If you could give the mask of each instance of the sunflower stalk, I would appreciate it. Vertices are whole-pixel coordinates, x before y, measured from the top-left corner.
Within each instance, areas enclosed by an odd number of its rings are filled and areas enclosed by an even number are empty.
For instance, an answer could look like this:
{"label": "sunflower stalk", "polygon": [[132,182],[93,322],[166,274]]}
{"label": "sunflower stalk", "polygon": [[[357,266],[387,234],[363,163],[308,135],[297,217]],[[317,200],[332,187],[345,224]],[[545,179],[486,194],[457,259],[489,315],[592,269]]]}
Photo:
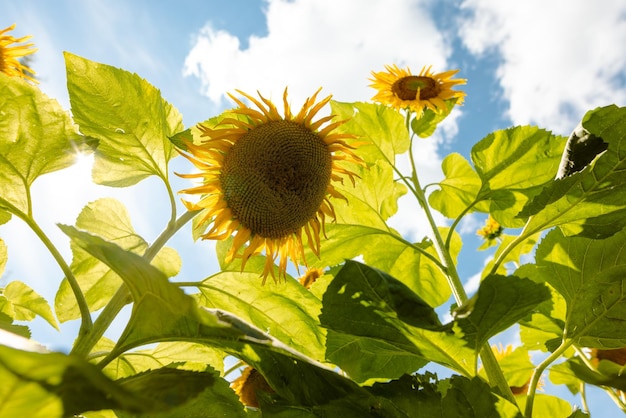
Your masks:
{"label": "sunflower stalk", "polygon": [[[444,274],[452,291],[457,305],[462,306],[468,299],[467,294],[464,288],[457,271],[455,263],[434,219],[424,190],[419,181],[413,150],[413,145],[414,133],[412,133],[410,140],[409,155],[412,173],[411,178],[414,186],[412,190],[428,221],[432,233],[433,245],[440,259]],[[498,388],[501,394],[509,401],[516,405],[517,404],[514,396],[489,344],[485,343],[480,351],[480,356],[482,363],[491,385]],[[412,112],[407,111],[405,120],[407,131],[410,132],[410,124]]]}

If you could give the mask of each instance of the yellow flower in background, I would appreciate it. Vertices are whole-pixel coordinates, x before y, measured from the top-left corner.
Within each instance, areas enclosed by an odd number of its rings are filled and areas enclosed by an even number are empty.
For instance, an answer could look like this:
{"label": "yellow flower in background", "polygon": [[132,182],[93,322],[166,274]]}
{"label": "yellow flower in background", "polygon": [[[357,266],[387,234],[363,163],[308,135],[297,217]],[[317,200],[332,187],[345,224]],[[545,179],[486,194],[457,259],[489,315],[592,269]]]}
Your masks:
{"label": "yellow flower in background", "polygon": [[15,45],[24,42],[31,38],[31,36],[25,36],[20,38],[16,38],[6,33],[16,28],[14,24],[0,31],[0,71],[10,76],[19,77],[34,82],[38,82],[31,76],[36,73],[27,66],[22,64],[17,58],[24,57],[34,53],[38,49],[32,49],[33,43],[19,45]]}
{"label": "yellow flower in background", "polygon": [[317,279],[321,277],[324,273],[323,269],[317,268],[308,269],[306,273],[297,280],[307,289],[311,289],[310,288]]}
{"label": "yellow flower in background", "polygon": [[[181,177],[202,179],[202,185],[181,191],[181,193],[202,195],[198,203],[184,202],[190,210],[205,210],[201,224],[212,221],[212,226],[202,239],[225,240],[234,234],[233,244],[226,258],[226,262],[242,256],[242,271],[246,262],[252,255],[264,252],[267,258],[263,274],[263,282],[269,274],[276,280],[273,263],[278,259],[279,278],[285,277],[288,259],[296,265],[307,264],[304,255],[303,234],[314,253],[319,256],[320,236],[326,217],[336,218],[329,197],[344,198],[332,185],[346,176],[354,183],[355,174],[340,162],[363,164],[345,141],[356,136],[334,131],[346,121],[332,122],[333,115],[314,120],[315,115],[329,102],[331,95],[316,103],[318,91],[306,100],[298,114],[293,114],[287,101],[287,88],[283,96],[284,116],[281,116],[273,103],[259,94],[260,101],[240,91],[237,92],[252,102],[257,109],[246,106],[240,99],[230,95],[239,107],[232,110],[233,116],[225,118],[214,128],[198,124],[204,140],[201,144],[188,144],[186,157],[199,169],[199,173],[183,175]],[[247,247],[239,254],[246,243]]]}
{"label": "yellow flower in background", "polygon": [[241,376],[236,379],[231,383],[231,387],[235,393],[239,396],[241,403],[249,407],[259,408],[259,404],[257,396],[258,392],[274,393],[274,391],[267,382],[262,374],[252,367],[247,366],[247,367],[243,369]]}
{"label": "yellow flower in background", "polygon": [[371,99],[377,102],[388,105],[398,110],[409,109],[415,113],[419,118],[427,107],[438,114],[446,108],[445,100],[456,99],[456,104],[462,105],[465,95],[464,91],[451,90],[455,85],[466,84],[466,79],[451,79],[460,70],[452,70],[436,74],[431,71],[431,66],[422,68],[418,75],[412,74],[409,68],[401,69],[394,65],[385,65],[386,71],[380,72],[372,72],[373,77],[371,86],[379,92]]}
{"label": "yellow flower in background", "polygon": [[498,222],[489,215],[485,223],[484,227],[476,231],[477,235],[481,236],[484,240],[491,241],[500,237],[504,229]]}

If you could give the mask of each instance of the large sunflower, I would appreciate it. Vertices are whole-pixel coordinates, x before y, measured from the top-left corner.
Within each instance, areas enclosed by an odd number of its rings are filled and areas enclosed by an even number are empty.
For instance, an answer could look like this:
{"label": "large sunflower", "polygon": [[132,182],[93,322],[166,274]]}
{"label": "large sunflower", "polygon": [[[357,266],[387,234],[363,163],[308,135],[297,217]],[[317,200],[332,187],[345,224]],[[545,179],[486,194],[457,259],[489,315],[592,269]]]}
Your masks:
{"label": "large sunflower", "polygon": [[311,250],[319,257],[320,237],[326,217],[336,218],[329,197],[344,198],[332,184],[347,176],[354,183],[355,174],[344,166],[341,162],[362,163],[344,140],[354,138],[352,134],[340,133],[334,130],[346,121],[332,121],[333,115],[314,120],[314,116],[329,102],[331,95],[316,103],[318,91],[306,100],[298,114],[293,114],[287,101],[287,88],[283,96],[284,116],[281,116],[273,103],[259,94],[260,100],[237,90],[239,94],[251,101],[257,109],[249,107],[235,96],[229,95],[238,105],[230,117],[225,118],[215,126],[198,125],[203,141],[199,144],[188,143],[186,156],[198,169],[199,173],[183,175],[183,177],[202,179],[202,185],[180,191],[186,194],[202,194],[198,203],[184,202],[189,210],[204,210],[201,225],[212,221],[212,227],[201,237],[205,239],[225,240],[234,234],[232,246],[226,258],[227,263],[241,255],[243,269],[247,260],[254,254],[265,252],[266,261],[263,273],[263,281],[270,275],[275,279],[274,262],[279,259],[278,270],[279,278],[284,277],[289,258],[295,265],[306,265],[303,243],[304,234]]}
{"label": "large sunflower", "polygon": [[387,71],[379,72],[372,72],[373,77],[369,80],[373,82],[370,86],[378,90],[376,95],[371,99],[380,103],[389,105],[396,109],[411,109],[419,118],[427,107],[438,114],[446,108],[445,100],[456,99],[456,104],[462,104],[465,96],[463,91],[451,90],[456,85],[465,84],[467,79],[451,79],[460,70],[452,70],[436,74],[431,71],[431,66],[422,68],[418,75],[413,75],[409,68],[401,69],[394,65],[384,65]]}
{"label": "large sunflower", "polygon": [[14,29],[16,25],[14,24],[0,31],[0,71],[10,76],[17,76],[35,82],[37,81],[31,76],[36,73],[27,66],[21,63],[17,58],[29,55],[37,51],[37,49],[30,49],[35,44],[31,43],[21,45],[13,45],[22,43],[31,38],[31,36],[25,36],[20,38],[16,38],[10,35],[4,34]]}

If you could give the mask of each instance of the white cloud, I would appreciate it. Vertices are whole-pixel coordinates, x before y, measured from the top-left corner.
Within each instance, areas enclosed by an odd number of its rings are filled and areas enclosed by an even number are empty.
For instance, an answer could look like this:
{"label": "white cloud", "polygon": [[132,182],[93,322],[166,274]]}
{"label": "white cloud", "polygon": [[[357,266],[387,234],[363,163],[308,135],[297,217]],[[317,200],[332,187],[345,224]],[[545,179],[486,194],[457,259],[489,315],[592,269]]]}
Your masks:
{"label": "white cloud", "polygon": [[426,10],[424,1],[382,0],[364,2],[357,0],[346,0],[339,2],[332,0],[268,0],[266,12],[268,32],[266,36],[250,36],[248,49],[242,49],[239,39],[228,32],[214,29],[210,23],[201,30],[194,46],[186,58],[184,74],[201,78],[204,93],[217,104],[230,92],[237,88],[252,93],[258,90],[274,99],[279,98],[285,86],[289,86],[292,103],[298,104],[322,85],[326,94],[331,93],[340,101],[368,100],[375,92],[368,86],[371,71],[383,70],[384,64],[409,65],[416,72],[424,65],[433,65],[434,70],[446,70],[445,65],[450,49]]}
{"label": "white cloud", "polygon": [[[185,62],[184,74],[201,78],[203,92],[216,104],[225,103],[226,93],[239,89],[249,93],[259,92],[275,101],[279,99],[285,86],[289,86],[290,102],[296,108],[319,87],[323,85],[322,95],[333,94],[335,99],[341,101],[368,101],[375,91],[368,87],[370,72],[383,70],[386,63],[407,66],[417,72],[425,65],[432,65],[435,71],[445,71],[451,48],[429,14],[427,1],[380,0],[365,2],[357,0],[346,0],[339,2],[332,0],[268,0],[266,12],[268,32],[266,36],[250,36],[247,49],[242,49],[240,40],[229,32],[214,29],[210,23],[201,30]],[[457,133],[457,117],[450,117],[434,138],[416,141],[416,163],[419,168],[420,180],[425,184],[441,179],[440,158],[437,152],[438,145]],[[420,209],[410,196],[401,199],[400,212],[392,218],[391,225],[420,241],[427,228]]]}
{"label": "white cloud", "polygon": [[588,109],[612,103],[625,104],[626,100],[626,56],[621,45],[626,44],[626,4],[621,0],[600,0],[593,2],[561,0],[531,0],[523,2],[512,2],[496,0],[465,0],[461,7],[470,13],[461,22],[459,31],[464,43],[473,54],[480,54],[494,51],[502,57],[497,74],[510,105],[508,115],[515,124],[535,123],[559,133],[568,134]]}

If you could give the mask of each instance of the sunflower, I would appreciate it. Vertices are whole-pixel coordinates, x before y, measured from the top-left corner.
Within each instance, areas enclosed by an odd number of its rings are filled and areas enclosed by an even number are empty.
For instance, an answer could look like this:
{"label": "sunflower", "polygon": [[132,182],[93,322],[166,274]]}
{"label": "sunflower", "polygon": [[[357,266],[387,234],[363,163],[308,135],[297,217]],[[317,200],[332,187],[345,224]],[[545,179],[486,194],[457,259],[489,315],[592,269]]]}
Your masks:
{"label": "sunflower", "polygon": [[264,378],[264,376],[255,369],[249,366],[248,366],[243,369],[241,376],[236,379],[231,383],[231,387],[233,390],[239,397],[241,403],[249,407],[259,408],[257,392],[274,393],[274,391]]}
{"label": "sunflower", "polygon": [[445,101],[456,98],[456,104],[462,104],[466,93],[462,91],[452,90],[453,86],[466,83],[466,79],[451,79],[460,70],[452,70],[436,74],[431,71],[432,66],[422,68],[418,75],[413,75],[409,68],[401,69],[394,65],[384,65],[387,71],[379,72],[372,72],[373,77],[369,80],[373,82],[370,86],[378,90],[378,93],[371,99],[380,103],[389,105],[398,110],[407,108],[415,112],[417,117],[421,116],[426,108],[430,109],[439,114],[447,108]]}
{"label": "sunflower", "polygon": [[36,73],[27,66],[19,62],[17,57],[24,57],[38,51],[30,48],[35,44],[31,43],[20,45],[12,45],[22,43],[31,38],[31,36],[16,38],[10,35],[4,34],[14,29],[16,25],[14,24],[0,31],[0,71],[10,76],[20,77],[30,81],[37,82],[32,76]]}
{"label": "sunflower", "polygon": [[490,214],[485,222],[485,225],[480,229],[476,231],[476,234],[482,237],[486,241],[490,241],[494,240],[498,238],[502,235],[504,229]]}
{"label": "sunflower", "polygon": [[[200,144],[188,143],[186,152],[180,152],[195,165],[200,172],[181,176],[201,179],[202,185],[180,191],[185,194],[201,194],[198,203],[184,202],[189,210],[203,210],[201,226],[212,222],[212,227],[202,235],[203,239],[225,240],[234,234],[233,243],[226,257],[227,264],[237,257],[242,257],[242,271],[246,262],[252,255],[264,252],[266,256],[263,281],[270,275],[275,279],[274,264],[278,258],[279,278],[285,278],[288,259],[296,265],[306,265],[303,243],[303,234],[314,254],[320,255],[320,235],[327,217],[335,219],[335,213],[329,197],[346,198],[335,189],[333,183],[348,177],[354,185],[356,174],[344,166],[342,162],[363,164],[345,141],[356,137],[350,134],[337,132],[336,128],[347,121],[332,121],[333,115],[314,120],[314,116],[329,102],[331,95],[315,103],[319,90],[307,100],[297,114],[293,114],[287,101],[287,88],[283,93],[284,116],[281,116],[273,103],[259,94],[260,100],[238,90],[239,94],[252,102],[257,109],[249,107],[236,97],[228,94],[239,106],[215,126],[197,125],[203,139]],[[246,243],[247,247],[239,254]]]}

